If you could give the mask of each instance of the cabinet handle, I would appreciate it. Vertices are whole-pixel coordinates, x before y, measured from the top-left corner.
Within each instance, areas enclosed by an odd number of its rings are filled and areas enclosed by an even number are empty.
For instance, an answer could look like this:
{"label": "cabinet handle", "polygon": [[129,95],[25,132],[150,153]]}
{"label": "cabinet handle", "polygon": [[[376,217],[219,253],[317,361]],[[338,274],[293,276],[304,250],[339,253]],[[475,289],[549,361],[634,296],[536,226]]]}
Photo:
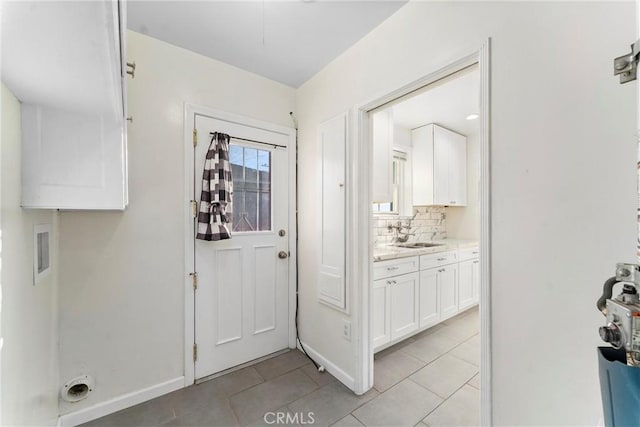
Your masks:
{"label": "cabinet handle", "polygon": [[439,269],[438,272],[443,272],[446,270],[444,269]]}
{"label": "cabinet handle", "polygon": [[393,267],[387,267],[387,270],[390,271],[396,270],[400,268],[396,266],[391,266]]}
{"label": "cabinet handle", "polygon": [[388,284],[390,285],[398,283],[394,280],[388,280],[387,283]]}
{"label": "cabinet handle", "polygon": [[477,260],[472,262],[475,264],[479,263],[479,261]]}
{"label": "cabinet handle", "polygon": [[473,251],[472,254],[477,254],[480,252],[476,251]]}
{"label": "cabinet handle", "polygon": [[437,258],[437,261],[444,261],[448,258]]}
{"label": "cabinet handle", "polygon": [[456,201],[451,201],[450,204],[456,204]]}

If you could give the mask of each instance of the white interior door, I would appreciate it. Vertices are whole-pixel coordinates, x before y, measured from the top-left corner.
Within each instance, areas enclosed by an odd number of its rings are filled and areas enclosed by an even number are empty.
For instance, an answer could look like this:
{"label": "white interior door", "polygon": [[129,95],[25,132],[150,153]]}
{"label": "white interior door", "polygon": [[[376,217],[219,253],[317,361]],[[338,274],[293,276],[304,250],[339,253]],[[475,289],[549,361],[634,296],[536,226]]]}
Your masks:
{"label": "white interior door", "polygon": [[197,346],[197,359],[195,363],[195,379],[202,378],[288,347],[289,294],[288,289],[289,250],[288,246],[289,232],[288,227],[289,183],[287,143],[288,135],[278,133],[229,121],[196,115],[197,144],[194,148],[194,199],[200,201],[203,167],[212,132],[223,132],[233,137],[268,143],[264,144],[231,138],[230,159],[233,177],[232,239],[218,241],[194,240],[195,270],[198,274],[198,286],[195,292],[195,342]]}

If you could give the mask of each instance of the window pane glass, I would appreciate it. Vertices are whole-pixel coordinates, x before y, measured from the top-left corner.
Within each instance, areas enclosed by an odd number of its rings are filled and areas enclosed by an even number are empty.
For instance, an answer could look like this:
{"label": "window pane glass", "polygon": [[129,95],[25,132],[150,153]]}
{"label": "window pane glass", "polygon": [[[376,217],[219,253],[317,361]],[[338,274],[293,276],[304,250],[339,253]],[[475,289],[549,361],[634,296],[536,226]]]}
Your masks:
{"label": "window pane glass", "polygon": [[257,149],[245,148],[244,162],[245,174],[244,182],[245,186],[245,189],[249,190],[250,189],[255,191],[257,187],[257,163],[258,165]]}
{"label": "window pane glass", "polygon": [[232,144],[230,148],[230,158],[234,182],[232,230],[238,232],[267,231],[271,229],[271,152]]}
{"label": "window pane glass", "polygon": [[259,230],[271,230],[271,196],[270,192],[260,192],[260,203]]}

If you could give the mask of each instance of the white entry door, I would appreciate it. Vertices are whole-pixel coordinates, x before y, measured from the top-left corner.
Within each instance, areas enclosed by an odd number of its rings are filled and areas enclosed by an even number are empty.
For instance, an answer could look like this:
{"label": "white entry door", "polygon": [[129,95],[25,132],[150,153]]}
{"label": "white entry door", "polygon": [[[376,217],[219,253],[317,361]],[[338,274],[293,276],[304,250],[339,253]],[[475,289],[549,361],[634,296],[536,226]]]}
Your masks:
{"label": "white entry door", "polygon": [[196,114],[197,144],[194,148],[194,200],[200,200],[204,162],[211,138],[210,132],[221,132],[231,135],[230,158],[233,180],[231,239],[219,241],[205,241],[194,239],[195,271],[199,274],[195,293],[195,343],[197,347],[197,357],[195,363],[195,379],[202,378],[288,347],[289,335],[289,273],[289,231],[288,227],[289,195],[288,146],[289,135]]}

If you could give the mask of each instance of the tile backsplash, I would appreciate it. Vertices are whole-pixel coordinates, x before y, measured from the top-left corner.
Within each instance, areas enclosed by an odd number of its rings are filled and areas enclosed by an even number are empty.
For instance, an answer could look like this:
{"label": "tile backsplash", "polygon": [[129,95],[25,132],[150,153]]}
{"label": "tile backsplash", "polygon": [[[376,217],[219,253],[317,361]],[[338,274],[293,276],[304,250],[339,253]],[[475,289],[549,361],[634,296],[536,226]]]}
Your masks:
{"label": "tile backsplash", "polygon": [[[373,215],[373,222],[375,245],[382,245],[392,243],[397,231],[388,229],[388,225],[395,225],[400,221],[402,225],[411,225],[410,233],[416,233],[409,237],[409,242],[425,241],[447,239],[446,222],[446,208],[438,206],[421,207],[414,207],[414,217],[402,216],[386,214],[377,214]],[[403,228],[403,233],[407,230]]]}

